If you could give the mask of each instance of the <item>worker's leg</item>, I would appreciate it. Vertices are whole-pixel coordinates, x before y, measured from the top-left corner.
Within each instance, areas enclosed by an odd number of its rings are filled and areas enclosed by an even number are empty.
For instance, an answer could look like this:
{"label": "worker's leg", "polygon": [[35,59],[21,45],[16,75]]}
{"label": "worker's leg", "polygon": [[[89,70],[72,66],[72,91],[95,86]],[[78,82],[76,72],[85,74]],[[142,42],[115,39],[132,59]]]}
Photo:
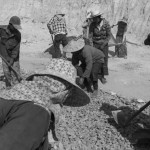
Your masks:
{"label": "worker's leg", "polygon": [[[62,44],[64,48],[68,43],[67,39],[66,34],[63,34],[62,37]],[[67,58],[66,57],[66,52],[63,52],[63,57]]]}
{"label": "worker's leg", "polygon": [[[15,61],[13,65],[14,66],[12,66],[19,76],[20,76],[20,65],[19,61]],[[14,85],[18,83],[20,82],[18,81],[16,76],[13,71],[11,71],[12,81],[12,85]]]}
{"label": "worker's leg", "polygon": [[99,71],[102,67],[102,63],[98,62],[96,63],[94,63],[92,69],[92,73],[91,74],[93,83],[93,87],[95,95],[99,94],[98,93],[98,77]]}
{"label": "worker's leg", "polygon": [[60,58],[62,56],[60,48],[61,40],[61,34],[57,34],[56,36],[55,34],[54,44],[55,52],[53,58]]}
{"label": "worker's leg", "polygon": [[11,82],[12,78],[11,75],[11,71],[7,64],[3,61],[2,62],[3,72],[5,77],[5,81],[6,87],[11,87]]}

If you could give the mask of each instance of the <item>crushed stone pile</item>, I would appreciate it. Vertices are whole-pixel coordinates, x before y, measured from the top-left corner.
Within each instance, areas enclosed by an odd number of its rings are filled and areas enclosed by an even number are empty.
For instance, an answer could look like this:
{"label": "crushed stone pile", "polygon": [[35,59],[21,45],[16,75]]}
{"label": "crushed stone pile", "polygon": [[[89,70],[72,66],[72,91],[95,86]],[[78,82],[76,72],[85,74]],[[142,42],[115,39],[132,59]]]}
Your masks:
{"label": "crushed stone pile", "polygon": [[98,97],[91,99],[91,103],[83,107],[77,108],[64,107],[61,113],[59,125],[57,131],[57,135],[60,141],[56,144],[54,149],[75,150],[148,150],[150,149],[149,145],[132,145],[135,141],[133,134],[137,129],[142,128],[138,123],[150,126],[149,113],[149,109],[146,109],[142,114],[135,118],[132,122],[128,127],[124,129],[117,125],[114,121],[112,117],[111,111],[119,109],[125,110],[130,116],[135,110],[139,109],[135,101],[131,102],[127,99],[116,96],[112,96],[111,94],[101,91],[99,91]]}
{"label": "crushed stone pile", "polygon": [[[59,123],[56,128],[56,134],[59,140],[58,142],[51,143],[51,150],[150,150],[150,145],[133,145],[135,139],[133,136],[133,134],[136,130],[141,128],[140,124],[142,124],[150,127],[150,109],[148,108],[133,120],[129,126],[124,129],[117,125],[112,117],[111,111],[121,109],[126,111],[128,115],[131,115],[134,111],[139,109],[139,107],[136,100],[132,100],[132,101],[117,95],[112,95],[99,89],[99,93],[97,98],[91,98],[91,103],[85,106],[81,107],[72,107],[64,106],[60,115]],[[29,73],[22,70],[22,74],[23,78],[27,77]],[[4,82],[0,80],[0,91],[4,86]]]}

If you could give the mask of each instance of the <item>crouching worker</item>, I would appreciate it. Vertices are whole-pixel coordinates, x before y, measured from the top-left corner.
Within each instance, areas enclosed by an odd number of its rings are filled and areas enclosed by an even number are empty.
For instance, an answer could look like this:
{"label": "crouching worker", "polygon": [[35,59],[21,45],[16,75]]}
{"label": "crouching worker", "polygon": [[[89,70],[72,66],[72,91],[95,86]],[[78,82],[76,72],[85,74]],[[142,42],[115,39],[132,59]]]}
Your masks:
{"label": "crouching worker", "polygon": [[[73,40],[65,47],[64,48],[64,52],[70,52],[73,54],[72,57],[72,64],[76,67],[78,74],[79,77],[80,75],[79,84],[82,85],[84,84],[86,87],[88,92],[93,92],[93,91],[91,87],[92,85],[94,90],[93,96],[97,96],[98,92],[98,76],[100,73],[103,77],[104,76],[103,71],[104,58],[105,56],[102,51],[100,51],[97,49],[91,46],[87,45],[85,45],[84,41],[81,37],[80,39],[76,40],[77,41]],[[80,61],[82,63],[79,65]]]}
{"label": "crouching worker", "polygon": [[58,125],[59,118],[61,107],[62,105],[73,106],[82,106],[89,103],[90,100],[87,94],[75,84],[76,78],[76,70],[69,61],[61,59],[52,59],[48,66],[41,72],[31,74],[26,80],[19,83],[12,87],[11,89],[2,91],[0,94],[0,149],[5,150],[48,150],[48,131],[52,130],[53,135],[57,135],[55,133],[56,130],[55,125]]}

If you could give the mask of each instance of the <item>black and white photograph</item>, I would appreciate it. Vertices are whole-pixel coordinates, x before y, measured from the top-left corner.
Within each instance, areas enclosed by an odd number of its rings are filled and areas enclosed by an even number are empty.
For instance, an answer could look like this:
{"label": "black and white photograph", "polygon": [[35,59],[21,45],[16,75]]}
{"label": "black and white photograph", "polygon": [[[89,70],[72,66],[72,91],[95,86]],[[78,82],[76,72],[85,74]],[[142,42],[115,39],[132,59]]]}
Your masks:
{"label": "black and white photograph", "polygon": [[150,150],[150,0],[0,0],[0,150]]}

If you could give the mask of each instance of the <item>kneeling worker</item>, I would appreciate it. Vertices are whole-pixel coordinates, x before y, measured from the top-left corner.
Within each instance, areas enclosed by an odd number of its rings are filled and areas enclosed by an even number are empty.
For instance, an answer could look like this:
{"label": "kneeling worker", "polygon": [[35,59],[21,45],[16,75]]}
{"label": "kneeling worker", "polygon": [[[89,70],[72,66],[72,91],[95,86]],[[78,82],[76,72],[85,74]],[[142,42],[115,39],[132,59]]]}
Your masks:
{"label": "kneeling worker", "polygon": [[[94,89],[94,91],[93,95],[96,96],[97,96],[98,92],[98,76],[100,73],[103,77],[103,70],[104,58],[105,56],[102,51],[99,51],[98,49],[88,45],[85,45],[85,43],[83,39],[81,38],[77,40],[72,40],[68,45],[64,47],[63,51],[66,52],[70,52],[73,54],[72,57],[72,64],[76,67],[78,75],[79,77],[80,75],[79,84],[81,85],[85,85],[87,89],[88,92],[93,92]],[[93,86],[93,90],[91,89],[91,85]],[[79,62],[81,62],[80,64],[79,66]]]}

